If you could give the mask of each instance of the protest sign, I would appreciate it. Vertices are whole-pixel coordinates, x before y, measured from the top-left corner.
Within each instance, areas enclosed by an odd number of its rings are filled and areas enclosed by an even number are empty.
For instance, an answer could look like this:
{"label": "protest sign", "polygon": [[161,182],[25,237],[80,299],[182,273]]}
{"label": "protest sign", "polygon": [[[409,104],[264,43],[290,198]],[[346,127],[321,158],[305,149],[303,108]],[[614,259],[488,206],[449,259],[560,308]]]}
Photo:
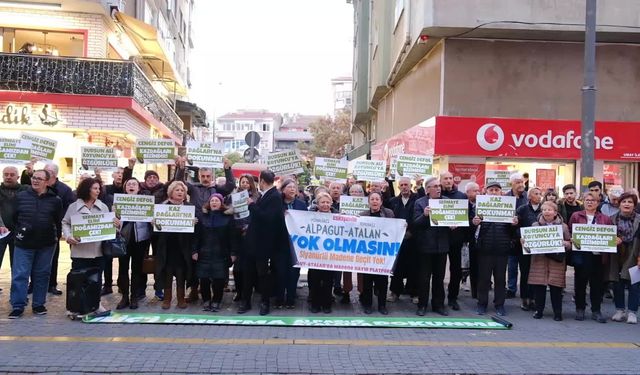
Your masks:
{"label": "protest sign", "polygon": [[353,175],[355,179],[359,181],[379,182],[385,180],[386,172],[386,168],[384,160],[355,160],[353,170]]}
{"label": "protest sign", "polygon": [[0,140],[0,163],[5,164],[23,164],[31,160],[31,149],[32,145],[31,141],[2,137]]}
{"label": "protest sign", "polygon": [[524,241],[523,248],[523,255],[530,255],[552,253],[564,253],[565,251],[562,225],[546,225],[544,226],[525,227],[520,228],[521,236]]}
{"label": "protest sign", "polygon": [[98,168],[103,169],[116,169],[118,166],[118,161],[113,148],[107,147],[99,147],[85,146],[81,148],[81,164],[84,169],[87,170]]}
{"label": "protest sign", "polygon": [[395,164],[393,170],[394,174],[398,177],[412,177],[417,176],[426,177],[432,175],[433,156],[400,154],[395,157]]}
{"label": "protest sign", "polygon": [[430,199],[429,202],[431,226],[449,226],[468,227],[469,225],[468,208],[468,199]]}
{"label": "protest sign", "polygon": [[194,232],[195,218],[195,206],[191,205],[156,204],[154,207],[154,232],[177,232],[192,233]]}
{"label": "protest sign", "polygon": [[234,219],[242,219],[248,217],[250,214],[248,207],[248,202],[249,196],[248,191],[245,190],[238,193],[231,194],[232,203],[234,214]]}
{"label": "protest sign", "polygon": [[516,203],[516,198],[512,196],[502,196],[482,195],[478,195],[476,199],[476,214],[485,222],[508,223],[513,223],[513,219],[515,215]]}
{"label": "protest sign", "polygon": [[71,222],[72,236],[75,238],[79,238],[81,243],[87,243],[96,242],[113,239],[116,237],[116,228],[114,223],[115,213],[109,212],[110,213],[88,214],[71,215]]}
{"label": "protest sign", "polygon": [[57,145],[57,141],[29,133],[21,133],[21,140],[31,141],[32,145],[31,150],[31,156],[44,161],[53,161]]}
{"label": "protest sign", "polygon": [[394,264],[402,243],[407,225],[406,220],[365,216],[357,217],[345,215],[303,211],[287,210],[285,214],[285,220],[296,255],[298,262],[296,266],[317,269],[387,275],[392,274]]}
{"label": "protest sign", "polygon": [[509,171],[499,170],[486,170],[485,175],[486,175],[485,184],[486,187],[489,183],[496,182],[500,183],[502,190],[506,192],[511,189],[510,176],[513,172]]}
{"label": "protest sign", "polygon": [[617,225],[583,224],[573,224],[572,226],[572,247],[574,251],[600,252],[603,253],[616,253],[617,251],[616,239],[617,235]]}
{"label": "protest sign", "polygon": [[187,141],[186,150],[188,160],[193,162],[193,166],[215,168],[223,168],[223,145],[209,142],[203,142],[192,140]]}
{"label": "protest sign", "polygon": [[360,197],[341,195],[340,198],[340,214],[359,216],[363,211],[369,210],[368,197]]}
{"label": "protest sign", "polygon": [[154,196],[146,195],[120,194],[114,194],[114,201],[113,205],[116,214],[122,221],[141,222],[152,222],[154,215]]}
{"label": "protest sign", "polygon": [[157,163],[166,164],[174,164],[176,155],[175,150],[175,145],[173,140],[165,139],[141,139],[136,141],[136,157],[140,163],[149,164]]}
{"label": "protest sign", "polygon": [[277,152],[268,154],[267,161],[268,169],[272,171],[277,176],[283,176],[299,174],[304,172],[301,161],[295,149],[287,151]]}
{"label": "protest sign", "polygon": [[346,183],[348,170],[348,161],[345,159],[336,159],[317,157],[316,156],[314,166],[314,175],[318,178],[322,180],[329,181],[337,181],[342,183]]}

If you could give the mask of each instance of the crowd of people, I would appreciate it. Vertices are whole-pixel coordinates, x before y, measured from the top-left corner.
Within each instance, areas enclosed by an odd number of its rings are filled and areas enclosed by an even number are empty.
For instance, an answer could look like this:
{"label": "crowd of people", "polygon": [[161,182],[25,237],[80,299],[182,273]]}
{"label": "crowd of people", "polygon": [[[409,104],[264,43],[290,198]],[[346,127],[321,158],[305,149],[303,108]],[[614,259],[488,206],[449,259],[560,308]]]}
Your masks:
{"label": "crowd of people", "polygon": [[[367,197],[368,209],[360,214],[407,221],[407,229],[391,276],[308,269],[310,312],[330,314],[334,303],[350,304],[354,277],[357,281],[357,297],[365,314],[372,314],[375,295],[379,314],[387,315],[388,305],[407,295],[417,305],[416,314],[423,317],[430,310],[444,316],[462,308],[458,302],[462,280],[469,279],[471,295],[476,301],[476,314],[486,314],[491,301],[497,315],[506,316],[505,300],[520,295],[520,309],[532,312],[535,319],[543,318],[548,290],[554,321],[563,320],[562,302],[566,287],[567,266],[574,267],[575,320],[584,320],[587,306],[591,309],[591,319],[604,324],[608,319],[600,309],[606,294],[612,292],[616,311],[610,320],[637,324],[640,283],[631,284],[629,268],[640,264],[640,210],[637,191],[606,194],[601,183],[595,180],[581,196],[574,185],[564,185],[561,193],[529,186],[522,173],[511,174],[508,195],[515,196],[517,208],[511,223],[486,222],[475,212],[478,195],[503,195],[507,187],[491,181],[483,188],[471,181],[459,192],[451,173],[416,181],[406,177],[367,184],[349,177],[346,183],[331,182],[310,190],[299,186],[295,178],[278,178],[268,169],[256,176],[245,174],[235,181],[229,161],[224,162],[224,177],[216,179],[212,168],[199,168],[193,180],[183,158],[177,159],[174,177],[164,184],[154,170],[145,171],[143,182],[132,177],[136,161],[131,159],[128,166],[113,173],[113,184],[104,185],[99,176],[83,175],[75,191],[57,179],[58,167],[51,163],[40,169],[27,168],[21,174],[16,167],[5,167],[0,192],[0,263],[8,247],[11,261],[10,319],[22,316],[32,292],[32,312],[39,315],[46,314],[47,293],[59,295],[57,267],[61,238],[69,244],[72,271],[94,266],[103,270],[102,295],[113,294],[113,259],[105,256],[100,242],[84,243],[72,235],[70,219],[75,214],[105,213],[113,210],[113,194],[152,195],[156,204],[194,205],[196,214],[194,233],[154,232],[153,223],[121,221],[117,216],[112,223],[127,240],[127,255],[118,258],[117,287],[121,297],[115,309],[137,309],[147,293],[148,273],[154,274],[154,297],[162,302],[161,309],[170,309],[175,295],[176,307],[183,310],[191,303],[201,303],[203,311],[219,312],[232,275],[238,314],[251,311],[254,291],[260,295],[259,314],[266,315],[274,308],[296,309],[300,269],[296,267],[284,218],[286,210],[305,210],[327,213],[339,213],[341,195]],[[572,252],[571,232],[573,223],[617,225],[617,253]],[[519,228],[560,224],[563,230],[565,253],[529,255],[524,252]],[[430,201],[439,199],[468,199],[469,227],[444,227],[431,225]],[[231,193],[247,191],[249,215],[240,219],[231,205]],[[152,253],[154,261],[152,271],[144,271],[144,262]],[[447,265],[449,278],[445,289]],[[108,310],[100,304],[98,311]],[[587,305],[587,286],[590,299]]]}

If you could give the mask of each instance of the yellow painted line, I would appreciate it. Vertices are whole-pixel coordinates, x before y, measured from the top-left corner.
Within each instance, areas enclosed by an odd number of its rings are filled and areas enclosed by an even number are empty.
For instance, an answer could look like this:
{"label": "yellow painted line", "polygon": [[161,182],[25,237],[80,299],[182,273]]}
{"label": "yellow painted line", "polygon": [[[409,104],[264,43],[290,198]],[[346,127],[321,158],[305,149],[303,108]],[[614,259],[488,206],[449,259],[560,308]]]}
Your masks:
{"label": "yellow painted line", "polygon": [[499,348],[509,347],[514,348],[553,348],[576,349],[640,349],[640,343],[608,342],[534,342],[500,341],[430,341],[408,340],[366,340],[334,339],[222,339],[188,338],[146,337],[84,337],[62,336],[0,336],[0,342],[62,342],[75,343],[82,342],[105,343],[136,343],[159,344],[208,345],[313,345],[377,347],[403,346],[408,347],[476,347]]}

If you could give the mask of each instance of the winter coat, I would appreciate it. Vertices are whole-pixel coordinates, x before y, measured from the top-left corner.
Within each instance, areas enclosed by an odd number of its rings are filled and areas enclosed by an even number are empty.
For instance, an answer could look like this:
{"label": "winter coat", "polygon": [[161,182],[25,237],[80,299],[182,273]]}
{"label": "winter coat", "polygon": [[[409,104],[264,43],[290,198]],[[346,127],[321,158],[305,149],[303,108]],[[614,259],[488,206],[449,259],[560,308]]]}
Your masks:
{"label": "winter coat", "polygon": [[[516,215],[518,218],[518,228],[530,227],[539,220],[537,219],[541,213],[541,204],[534,210],[532,205],[529,201],[527,204],[516,209]],[[519,241],[515,241],[512,250],[512,255],[522,255],[522,247]],[[517,236],[520,237],[519,228]]]}
{"label": "winter coat", "polygon": [[297,210],[307,211],[307,206],[305,202],[297,198],[296,198],[289,204],[285,203],[283,197],[283,209],[286,210],[288,209]]}
{"label": "winter coat", "polygon": [[201,219],[196,227],[195,241],[193,249],[193,253],[198,253],[198,259],[196,265],[196,276],[200,278],[219,279],[226,279],[229,275],[229,268],[231,264],[231,255],[235,253],[235,247],[233,239],[234,224],[232,215],[228,212],[214,211],[201,215]]}
{"label": "winter coat", "polygon": [[[394,214],[392,210],[381,206],[380,211],[380,217],[385,218],[394,218]],[[370,210],[365,210],[367,211],[362,211],[359,216],[373,216]]]}
{"label": "winter coat", "polygon": [[[592,257],[587,256],[594,253],[589,252],[575,251],[571,251],[570,259],[571,265],[579,267],[587,267],[596,266],[590,263],[592,259]],[[572,224],[588,224],[586,210],[576,212],[572,215],[569,221],[568,226],[570,233],[572,230]],[[613,225],[613,224],[610,218],[600,212],[596,212],[594,216],[595,220],[595,224],[606,225]],[[601,262],[597,266],[602,266],[602,261],[604,261],[601,253],[599,256]]]}
{"label": "winter coat", "polygon": [[425,196],[416,200],[414,207],[414,218],[412,230],[414,236],[416,252],[423,254],[441,254],[448,253],[450,242],[450,234],[451,230],[447,227],[441,227],[431,226],[430,218],[424,216],[424,209],[429,206],[429,197]]}
{"label": "winter coat", "polygon": [[140,182],[140,194],[145,195],[150,195],[154,196],[155,204],[159,204],[166,200],[167,200],[167,191],[168,185],[162,183],[158,183],[157,185],[152,188],[148,187],[144,182]]}
{"label": "winter coat", "polygon": [[[528,283],[532,285],[549,285],[563,288],[566,287],[566,261],[559,262],[543,254],[536,255],[531,255],[531,263],[528,280]],[[532,226],[555,225],[562,225],[563,229],[563,237],[564,241],[570,241],[571,236],[567,225],[563,223],[561,216],[558,215],[551,223],[547,223],[541,216],[537,222],[532,224]],[[569,250],[571,246],[567,245],[565,250]]]}
{"label": "winter coat", "polygon": [[[562,218],[565,223],[568,223],[571,215],[568,213],[572,212],[567,208],[570,205],[567,205],[563,197],[558,203],[558,211]],[[576,206],[576,211],[572,211],[575,212],[584,210],[584,207],[581,202],[580,202],[576,200],[577,208]]]}
{"label": "winter coat", "polygon": [[69,186],[57,179],[56,178],[56,182],[51,187],[56,195],[61,199],[62,203],[63,213],[66,212],[69,206],[77,200],[72,190]]}
{"label": "winter coat", "polygon": [[[185,273],[186,281],[191,278],[193,273],[192,260],[191,256],[195,248],[194,233],[155,232],[153,235],[154,238],[153,242],[155,247],[156,275],[160,275],[160,277],[164,277],[167,266],[174,266],[169,264],[168,265],[169,256],[169,252],[175,251],[179,251],[182,259],[183,259],[186,266]],[[179,245],[179,249],[171,249],[167,247],[169,238],[175,236]],[[167,200],[160,203],[162,204],[174,204]],[[192,205],[185,201],[184,205]]]}
{"label": "winter coat", "polygon": [[509,196],[515,196],[516,198],[516,209],[527,204],[528,202],[527,194],[525,193],[519,196],[516,196],[513,191],[514,190],[511,190],[504,195]]}
{"label": "winter coat", "polygon": [[[72,236],[71,217],[75,215],[107,213],[109,213],[108,207],[101,200],[97,199],[91,209],[88,208],[83,200],[79,199],[70,205],[62,221],[62,231],[65,237],[67,238]],[[97,242],[81,243],[70,246],[71,252],[71,258],[95,258],[103,256],[102,249],[102,241]]]}
{"label": "winter coat", "polygon": [[[460,227],[450,231],[450,243],[453,248],[459,249],[465,241],[468,228],[464,227]],[[453,199],[468,199],[467,195],[458,190],[456,186],[453,186],[451,190],[445,191],[443,188],[442,193],[442,198]]]}
{"label": "winter coat", "polygon": [[27,190],[28,186],[17,184],[13,186],[9,186],[3,183],[0,186],[0,226],[5,226],[11,231],[13,231],[15,227],[14,221],[15,207],[14,203],[17,195],[19,192]]}
{"label": "winter coat", "polygon": [[[640,241],[638,230],[640,226],[640,215],[634,212],[633,227],[634,238],[631,244],[623,244],[618,245],[616,254],[608,254],[608,267],[607,269],[609,281],[630,280],[629,268],[637,265],[637,260],[639,255]],[[617,225],[619,220],[619,214],[615,214],[611,218],[614,224]]]}
{"label": "winter coat", "polygon": [[279,255],[283,255],[283,251],[287,248],[288,241],[283,234],[285,233],[283,229],[285,225],[283,208],[283,201],[281,193],[274,187],[269,189],[254,203],[249,204],[249,208],[251,220],[247,229],[246,239],[247,241],[247,253],[259,259],[268,259]]}
{"label": "winter coat", "polygon": [[59,238],[58,234],[60,231],[59,227],[64,213],[62,209],[62,202],[52,189],[48,189],[44,194],[39,195],[30,187],[26,190],[18,193],[14,202],[14,213],[13,220],[16,229],[15,238],[15,245],[23,248],[32,249],[38,249],[56,244]]}
{"label": "winter coat", "polygon": [[508,256],[512,251],[516,230],[515,226],[507,223],[481,222],[478,234],[478,238],[476,242],[476,248],[480,255],[489,255]]}

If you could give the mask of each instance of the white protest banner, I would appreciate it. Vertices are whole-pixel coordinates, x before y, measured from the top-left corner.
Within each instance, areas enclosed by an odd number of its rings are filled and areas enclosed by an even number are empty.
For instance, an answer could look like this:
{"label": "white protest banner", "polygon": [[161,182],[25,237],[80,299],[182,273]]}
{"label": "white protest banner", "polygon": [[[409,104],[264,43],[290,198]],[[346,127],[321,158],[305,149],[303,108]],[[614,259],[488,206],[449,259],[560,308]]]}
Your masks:
{"label": "white protest banner", "polygon": [[506,192],[511,189],[510,176],[513,172],[509,171],[497,170],[486,170],[485,175],[485,186],[492,182],[496,182],[500,183],[502,190]]}
{"label": "white protest banner", "polygon": [[167,139],[141,139],[136,141],[136,157],[139,162],[146,164],[160,163],[161,164],[174,164],[176,154],[174,141]]}
{"label": "white protest banner", "polygon": [[357,197],[353,196],[341,195],[339,203],[340,203],[340,214],[359,216],[363,211],[369,210],[368,197]]}
{"label": "white protest banner", "polygon": [[188,140],[186,147],[187,158],[192,161],[194,166],[214,168],[223,168],[223,145],[210,142],[203,142],[192,140]]}
{"label": "white protest banner", "polygon": [[114,194],[114,199],[113,206],[116,214],[122,221],[141,222],[152,222],[154,215],[154,196],[148,195],[118,194]]}
{"label": "white protest banner", "polygon": [[477,208],[476,211],[476,215],[480,217],[484,222],[507,223],[513,223],[513,217],[515,216],[516,202],[516,197],[511,196],[478,195],[476,201]]}
{"label": "white protest banner", "polygon": [[267,161],[268,169],[272,171],[277,176],[283,176],[299,174],[305,172],[302,166],[302,162],[299,157],[296,150],[290,150],[286,151],[278,152],[268,154]]}
{"label": "white protest banner", "polygon": [[316,156],[314,166],[314,175],[321,180],[330,181],[337,181],[342,183],[346,183],[348,171],[348,161],[345,159],[336,159],[317,157]]}
{"label": "white protest banner", "polygon": [[468,210],[468,199],[430,199],[429,201],[431,225],[436,226],[449,226],[468,227],[469,225]]}
{"label": "white protest banner", "polygon": [[395,167],[394,169],[396,176],[409,177],[413,177],[417,175],[422,177],[426,177],[432,175],[433,157],[434,156],[418,155],[400,154],[395,157]]}
{"label": "white protest banner", "polygon": [[192,233],[194,232],[195,218],[195,206],[190,205],[155,204],[154,209],[154,232],[177,232]]}
{"label": "white protest banner", "polygon": [[31,156],[36,158],[40,160],[49,161],[54,161],[55,153],[57,145],[57,141],[49,138],[43,137],[29,133],[21,133],[21,139],[31,141],[32,145],[31,150]]}
{"label": "white protest banner", "polygon": [[116,169],[118,166],[118,161],[113,148],[107,147],[103,147],[83,146],[81,149],[81,165],[86,170],[98,168],[103,169]]}
{"label": "white protest banner", "polygon": [[552,253],[564,253],[565,251],[562,225],[546,225],[544,226],[524,227],[520,229],[521,236],[524,241],[523,248],[523,255],[530,255]]}
{"label": "white protest banner", "polygon": [[0,163],[5,164],[23,164],[31,160],[31,149],[32,145],[31,141],[1,137],[0,140]]}
{"label": "white protest banner", "polygon": [[296,267],[387,275],[392,274],[394,264],[402,243],[407,225],[405,220],[364,216],[358,217],[345,215],[304,211],[286,210],[285,219],[298,262]]}
{"label": "white protest banner", "polygon": [[355,160],[353,168],[353,175],[355,179],[359,181],[379,182],[385,180],[386,172],[386,168],[385,161],[381,160]]}
{"label": "white protest banner", "polygon": [[617,225],[583,224],[573,224],[572,226],[572,247],[574,251],[600,252],[605,253],[617,253],[617,248],[616,242],[617,234]]}
{"label": "white protest banner", "polygon": [[231,194],[232,203],[234,214],[234,219],[242,219],[248,217],[250,214],[248,207],[248,202],[249,196],[248,191],[245,190],[238,193]]}
{"label": "white protest banner", "polygon": [[106,240],[115,239],[116,235],[116,228],[114,223],[115,213],[111,212],[108,213],[71,215],[71,221],[72,237],[79,238],[81,243],[86,243],[97,242]]}

